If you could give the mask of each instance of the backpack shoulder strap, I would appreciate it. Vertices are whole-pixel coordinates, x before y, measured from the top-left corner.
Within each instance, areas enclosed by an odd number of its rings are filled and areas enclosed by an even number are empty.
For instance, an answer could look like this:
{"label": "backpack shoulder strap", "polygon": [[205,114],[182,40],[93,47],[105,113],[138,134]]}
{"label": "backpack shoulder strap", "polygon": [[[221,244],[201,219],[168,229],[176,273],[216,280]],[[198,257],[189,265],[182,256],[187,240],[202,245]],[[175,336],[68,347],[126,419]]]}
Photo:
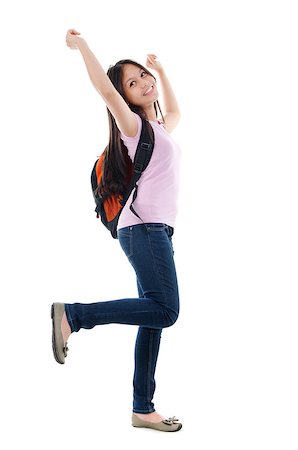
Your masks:
{"label": "backpack shoulder strap", "polygon": [[[150,161],[152,154],[154,146],[154,134],[151,126],[149,122],[142,118],[142,126],[141,133],[138,145],[134,159],[134,173],[138,174],[142,174],[142,173],[147,167]],[[151,133],[148,132],[151,127]]]}

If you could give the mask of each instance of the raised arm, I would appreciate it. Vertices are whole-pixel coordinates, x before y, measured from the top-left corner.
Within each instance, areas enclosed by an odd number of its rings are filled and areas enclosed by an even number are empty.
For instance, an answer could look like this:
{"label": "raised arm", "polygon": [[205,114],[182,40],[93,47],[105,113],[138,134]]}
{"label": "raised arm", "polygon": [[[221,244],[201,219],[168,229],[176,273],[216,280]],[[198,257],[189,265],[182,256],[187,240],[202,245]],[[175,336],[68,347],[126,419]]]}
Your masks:
{"label": "raised arm", "polygon": [[66,40],[67,46],[72,49],[78,49],[83,57],[91,82],[106,104],[111,113],[115,118],[117,125],[121,132],[127,136],[136,136],[138,125],[134,114],[130,109],[122,97],[115,88],[107,75],[97,59],[88,46],[85,40],[79,36],[79,32],[73,29],[67,31]]}
{"label": "raised arm", "polygon": [[168,132],[173,131],[180,119],[180,112],[176,97],[169,81],[167,77],[164,69],[159,61],[158,61],[156,56],[150,53],[147,57],[147,61],[146,63],[147,67],[156,71],[159,77],[161,87],[163,96],[165,112],[164,115],[165,123],[165,127]]}

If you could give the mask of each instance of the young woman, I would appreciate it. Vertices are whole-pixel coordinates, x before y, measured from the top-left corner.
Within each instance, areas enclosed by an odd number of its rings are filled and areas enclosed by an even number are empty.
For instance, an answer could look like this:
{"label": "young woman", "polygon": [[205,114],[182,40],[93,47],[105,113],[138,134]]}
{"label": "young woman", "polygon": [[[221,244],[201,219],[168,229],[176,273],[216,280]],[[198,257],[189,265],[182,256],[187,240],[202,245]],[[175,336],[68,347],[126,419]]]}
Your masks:
{"label": "young woman", "polygon": [[[148,55],[146,65],[157,72],[163,93],[165,110],[162,116],[159,106],[156,79],[145,67],[131,60],[123,60],[111,67],[107,75],[85,41],[76,30],[72,29],[67,32],[66,41],[68,48],[80,50],[92,83],[103,99],[108,109],[110,129],[110,137],[104,171],[104,180],[108,180],[109,191],[120,193],[124,191],[128,171],[135,154],[140,135],[143,116],[153,128],[155,144],[152,157],[148,166],[138,182],[138,195],[134,203],[134,208],[139,218],[130,209],[130,199],[120,215],[117,231],[120,244],[136,272],[139,297],[85,304],[79,303],[70,304],[54,303],[51,311],[53,326],[52,338],[54,355],[57,362],[63,364],[68,351],[67,340],[72,332],[78,332],[81,328],[90,329],[97,325],[112,323],[139,325],[135,349],[135,367],[133,383],[134,390],[132,426],[152,428],[162,431],[179,431],[183,425],[174,417],[166,419],[155,411],[153,400],[155,388],[155,372],[162,329],[175,323],[179,313],[179,298],[177,280],[173,255],[172,238],[177,210],[180,150],[169,134],[176,126],[180,117],[179,108],[173,91],[162,66],[154,54]],[[158,110],[163,120],[157,119]]]}

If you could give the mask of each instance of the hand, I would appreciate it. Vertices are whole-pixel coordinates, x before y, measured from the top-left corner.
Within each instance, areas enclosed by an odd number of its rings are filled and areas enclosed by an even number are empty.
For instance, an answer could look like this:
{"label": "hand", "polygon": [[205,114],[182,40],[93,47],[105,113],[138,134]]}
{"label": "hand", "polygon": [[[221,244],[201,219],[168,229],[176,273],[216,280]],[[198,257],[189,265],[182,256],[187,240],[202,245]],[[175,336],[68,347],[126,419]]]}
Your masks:
{"label": "hand", "polygon": [[163,69],[161,64],[158,60],[156,55],[152,54],[149,54],[147,55],[146,66],[149,68],[154,70],[158,72],[161,72]]}
{"label": "hand", "polygon": [[74,29],[70,29],[67,31],[66,38],[66,42],[67,46],[71,49],[77,49],[79,41],[82,41],[83,39],[79,37],[80,33]]}

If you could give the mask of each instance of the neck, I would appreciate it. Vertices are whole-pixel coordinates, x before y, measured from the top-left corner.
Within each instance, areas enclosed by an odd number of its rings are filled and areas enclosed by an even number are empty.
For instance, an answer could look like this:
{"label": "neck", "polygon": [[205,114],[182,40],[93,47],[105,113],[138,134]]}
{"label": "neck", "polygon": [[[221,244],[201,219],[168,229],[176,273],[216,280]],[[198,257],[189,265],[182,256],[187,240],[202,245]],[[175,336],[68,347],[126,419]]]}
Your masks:
{"label": "neck", "polygon": [[144,109],[148,118],[148,120],[155,121],[157,120],[156,113],[155,114],[154,104],[151,104],[151,105]]}

